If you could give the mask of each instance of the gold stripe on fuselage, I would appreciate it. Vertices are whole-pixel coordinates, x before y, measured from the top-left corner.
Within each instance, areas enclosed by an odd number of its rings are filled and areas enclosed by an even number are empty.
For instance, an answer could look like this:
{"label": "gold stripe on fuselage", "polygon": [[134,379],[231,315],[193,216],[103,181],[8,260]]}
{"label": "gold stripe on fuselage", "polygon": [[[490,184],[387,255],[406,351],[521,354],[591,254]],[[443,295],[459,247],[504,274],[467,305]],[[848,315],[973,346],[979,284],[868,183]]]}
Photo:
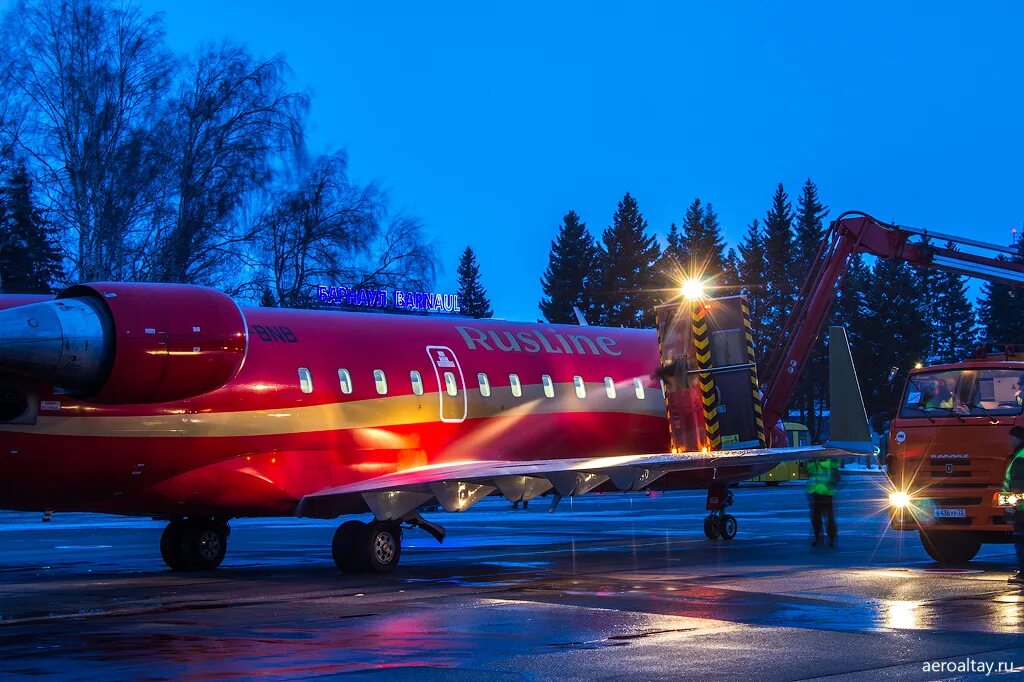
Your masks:
{"label": "gold stripe on fuselage", "polygon": [[[13,432],[57,436],[128,437],[181,437],[185,438],[267,436],[326,431],[390,427],[440,422],[441,399],[448,397],[461,403],[463,391],[455,397],[432,391],[421,396],[407,395],[376,398],[311,406],[297,406],[263,410],[228,412],[202,412],[179,414],[90,417],[76,415],[40,416],[34,425],[0,425],[0,432]],[[622,387],[615,399],[607,398],[604,383],[586,383],[586,398],[577,398],[573,384],[555,384],[555,398],[545,398],[541,385],[523,385],[523,397],[514,397],[509,387],[493,387],[490,397],[483,397],[474,388],[467,391],[467,420],[501,417],[518,418],[533,415],[550,415],[564,413],[620,413],[664,418],[664,399],[661,390],[648,388],[643,399],[634,397],[630,388]]]}

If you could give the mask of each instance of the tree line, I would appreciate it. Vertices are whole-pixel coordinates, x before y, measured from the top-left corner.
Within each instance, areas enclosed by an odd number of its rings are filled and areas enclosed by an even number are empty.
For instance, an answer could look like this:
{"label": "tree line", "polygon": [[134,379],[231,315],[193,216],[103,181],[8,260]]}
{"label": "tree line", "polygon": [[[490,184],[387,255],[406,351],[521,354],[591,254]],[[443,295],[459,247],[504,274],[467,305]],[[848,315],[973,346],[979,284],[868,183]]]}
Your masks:
{"label": "tree line", "polygon": [[[715,296],[741,292],[748,299],[761,370],[783,327],[826,232],[829,209],[820,198],[815,184],[809,178],[802,186],[795,205],[780,182],[763,216],[752,219],[736,247],[727,248],[714,206],[694,198],[678,223],[669,224],[663,245],[649,228],[635,197],[626,193],[597,239],[577,212],[569,210],[559,225],[541,281],[543,295],[538,308],[549,323],[577,323],[573,308],[582,310],[591,324],[631,327],[654,327],[654,307],[678,298],[681,281],[696,275],[710,282]],[[958,361],[970,355],[982,341],[1001,343],[1024,342],[1024,296],[1004,285],[985,284],[976,311],[969,298],[966,278],[952,273],[913,268],[908,264],[855,255],[838,287],[829,322],[847,327],[866,403],[877,430],[887,415],[891,389],[886,380],[890,368]],[[827,410],[827,351],[823,339],[812,352],[790,406],[816,439],[822,431],[822,412]]]}
{"label": "tree line", "polygon": [[434,278],[434,250],[417,218],[395,211],[377,183],[359,184],[349,176],[346,153],[312,154],[305,143],[309,96],[289,87],[289,65],[280,54],[265,60],[228,41],[203,46],[192,54],[176,54],[166,44],[161,14],[147,14],[137,5],[109,0],[24,0],[10,7],[0,22],[0,228],[0,291],[47,290],[68,282],[108,280],[192,283],[212,286],[270,305],[303,307],[315,305],[315,285],[340,281],[361,288],[396,286],[427,288]]}

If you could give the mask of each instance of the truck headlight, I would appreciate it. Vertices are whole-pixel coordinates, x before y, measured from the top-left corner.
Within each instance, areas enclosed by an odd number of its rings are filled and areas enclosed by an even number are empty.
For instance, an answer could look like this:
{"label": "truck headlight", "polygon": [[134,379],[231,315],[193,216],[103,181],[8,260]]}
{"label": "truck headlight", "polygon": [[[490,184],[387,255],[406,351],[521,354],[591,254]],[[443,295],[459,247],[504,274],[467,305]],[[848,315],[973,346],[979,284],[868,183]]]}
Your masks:
{"label": "truck headlight", "polygon": [[1016,508],[1019,503],[1024,499],[1024,494],[1013,492],[1008,493],[1000,492],[997,498],[997,506],[1004,507]]}
{"label": "truck headlight", "polygon": [[904,508],[910,505],[912,500],[911,495],[905,491],[894,491],[889,494],[889,502],[892,507],[900,508]]}

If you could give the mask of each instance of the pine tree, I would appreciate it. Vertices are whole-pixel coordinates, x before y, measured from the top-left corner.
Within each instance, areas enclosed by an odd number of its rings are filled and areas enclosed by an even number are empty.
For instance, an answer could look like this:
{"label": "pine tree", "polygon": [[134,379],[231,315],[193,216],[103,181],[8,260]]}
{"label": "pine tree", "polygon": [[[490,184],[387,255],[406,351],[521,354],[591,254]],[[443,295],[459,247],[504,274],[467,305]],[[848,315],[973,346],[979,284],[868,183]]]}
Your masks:
{"label": "pine tree", "polygon": [[824,219],[829,214],[829,208],[820,202],[816,186],[811,180],[807,178],[800,195],[795,216],[795,235],[794,252],[796,257],[793,270],[795,283],[798,287],[803,282],[818,251],[825,234]]}
{"label": "pine tree", "polygon": [[61,256],[55,242],[53,228],[45,219],[42,212],[34,204],[31,180],[23,164],[17,164],[0,191],[0,293],[51,293],[55,284],[62,278]]}
{"label": "pine tree", "polygon": [[782,328],[792,306],[796,292],[793,275],[794,249],[792,228],[793,216],[791,204],[782,184],[780,182],[773,197],[772,208],[766,213],[765,222],[764,249],[766,261],[765,274],[766,304],[765,316],[767,330],[776,332]]}
{"label": "pine tree", "polygon": [[[932,326],[932,363],[950,363],[959,361],[970,355],[977,343],[973,308],[968,297],[967,279],[952,272],[942,272],[937,274],[935,315]],[[955,245],[951,242],[946,244],[947,249],[956,249]]]}
{"label": "pine tree", "polygon": [[766,325],[765,314],[766,300],[765,279],[766,257],[763,231],[758,220],[754,219],[748,227],[743,239],[738,246],[738,257],[737,270],[741,291],[747,299],[755,344],[756,355],[759,366],[763,366],[766,359],[769,344],[773,338]]}
{"label": "pine tree", "polygon": [[647,233],[647,222],[643,217],[635,199],[627,192],[618,205],[611,225],[604,230],[599,252],[600,286],[594,293],[594,301],[599,323],[608,326],[649,327],[654,325],[654,309],[659,297],[655,289],[659,283],[657,267],[660,257],[660,250],[655,237]]}
{"label": "pine tree", "polygon": [[864,397],[874,429],[879,432],[884,428],[889,404],[889,387],[885,379],[890,367],[906,368],[924,360],[928,349],[929,324],[921,307],[915,274],[910,266],[905,263],[878,258],[873,268],[869,286],[865,295],[865,305],[871,323],[862,342],[868,349],[858,369],[865,392]]}
{"label": "pine tree", "polygon": [[479,267],[473,250],[468,245],[461,257],[457,270],[459,287],[458,292],[459,303],[462,315],[474,318],[491,318],[493,314],[486,292],[480,280]]}
{"label": "pine tree", "polygon": [[[828,207],[821,203],[814,183],[809,178],[803,186],[795,215],[795,236],[793,247],[795,257],[791,269],[794,294],[798,292],[813,266],[825,233],[823,219],[828,213]],[[808,426],[812,443],[818,440],[823,426],[821,415],[828,394],[827,368],[828,358],[824,339],[820,338],[812,348],[794,392],[794,400],[800,411],[801,421]]]}
{"label": "pine tree", "polygon": [[259,306],[264,307],[277,307],[277,302],[274,296],[273,292],[269,286],[263,285]]}
{"label": "pine tree", "polygon": [[541,312],[549,323],[576,323],[573,306],[586,314],[592,307],[591,291],[597,268],[597,245],[584,224],[574,211],[569,211],[564,217],[557,236],[551,245],[548,265],[542,278],[542,288],[544,295],[539,305]]}
{"label": "pine tree", "polygon": [[724,243],[722,239],[717,215],[710,204],[703,204],[697,197],[687,209],[683,223],[683,231],[679,249],[680,263],[690,276],[701,276],[705,279],[718,281],[725,269]]}
{"label": "pine tree", "polygon": [[686,260],[683,236],[676,224],[672,222],[666,236],[666,245],[656,266],[656,286],[658,290],[658,303],[668,303],[678,297],[681,283],[688,275],[688,271],[685,265]]}
{"label": "pine tree", "polygon": [[[982,284],[982,295],[978,303],[978,318],[986,341],[997,345],[1024,344],[1024,290],[1012,288],[1008,285],[990,282]],[[1014,262],[1024,263],[1024,239],[1019,244],[1019,252],[1010,259]]]}

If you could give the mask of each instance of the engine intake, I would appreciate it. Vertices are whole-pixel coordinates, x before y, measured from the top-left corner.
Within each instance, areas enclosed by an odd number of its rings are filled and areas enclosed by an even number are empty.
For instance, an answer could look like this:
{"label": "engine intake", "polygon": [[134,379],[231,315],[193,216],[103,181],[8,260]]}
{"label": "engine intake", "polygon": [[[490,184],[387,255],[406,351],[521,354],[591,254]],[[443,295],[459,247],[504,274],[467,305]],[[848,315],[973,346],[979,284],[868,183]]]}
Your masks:
{"label": "engine intake", "polygon": [[0,311],[0,369],[51,383],[99,403],[147,403],[171,401],[197,396],[223,386],[239,370],[246,352],[245,318],[233,300],[222,292],[197,286],[158,284],[95,283],[74,286],[62,291],[54,300],[19,306]]}

